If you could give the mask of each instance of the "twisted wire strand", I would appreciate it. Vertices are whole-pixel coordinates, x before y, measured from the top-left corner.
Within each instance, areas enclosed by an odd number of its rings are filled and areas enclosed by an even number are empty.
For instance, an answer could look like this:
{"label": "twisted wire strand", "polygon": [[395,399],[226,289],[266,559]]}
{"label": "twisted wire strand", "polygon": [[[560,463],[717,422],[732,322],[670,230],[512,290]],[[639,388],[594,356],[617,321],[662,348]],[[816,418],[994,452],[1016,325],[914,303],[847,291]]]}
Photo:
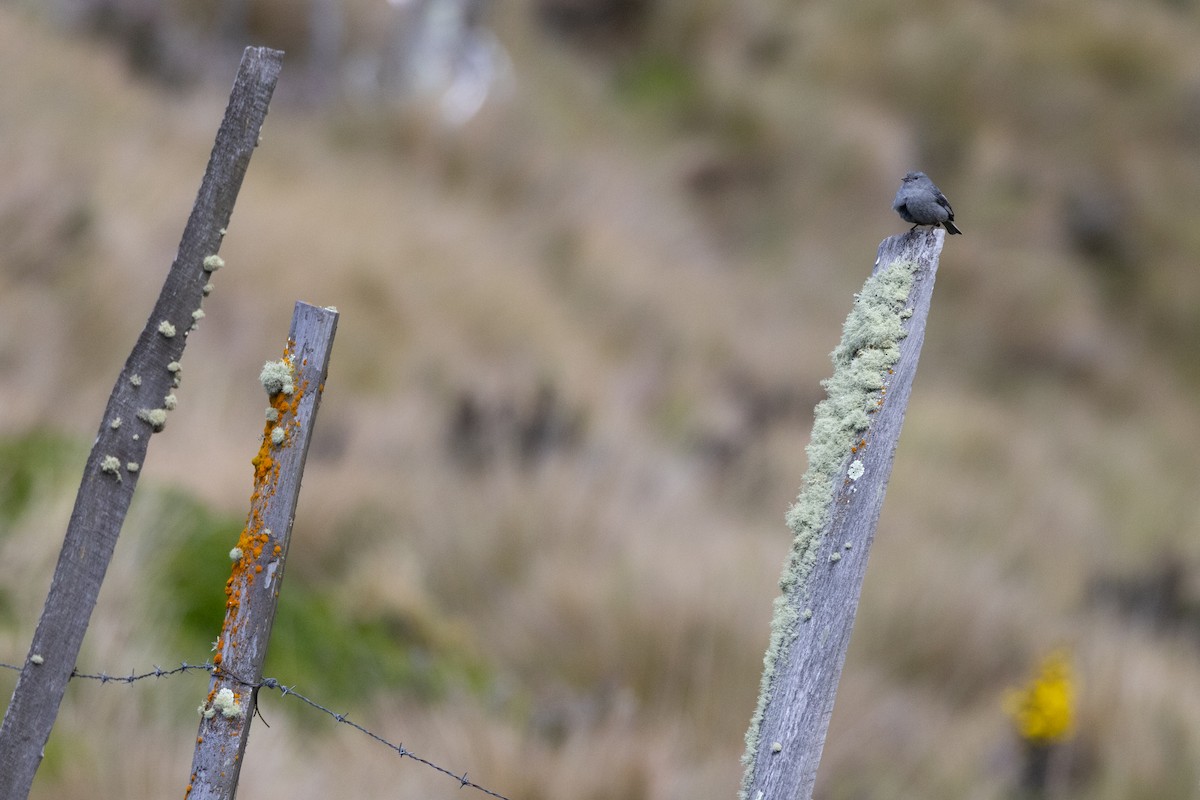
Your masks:
{"label": "twisted wire strand", "polygon": [[[418,755],[401,744],[395,744],[384,737],[349,719],[347,714],[335,712],[297,691],[295,687],[285,685],[275,678],[266,678],[258,682],[247,681],[233,674],[228,669],[221,669],[220,673],[249,688],[277,690],[283,697],[292,697],[312,708],[326,714],[339,723],[347,725],[390,749],[403,758],[408,758],[457,781],[461,788],[471,788],[500,800],[510,799],[468,779],[468,773],[464,772],[460,775],[428,759]],[[96,673],[84,673],[75,668],[70,678],[94,680],[103,684],[114,683],[130,684],[149,678],[163,678],[193,671],[202,671],[212,675],[216,669],[212,663],[196,664],[181,662],[179,666],[167,669],[154,665],[152,670],[140,673],[131,671],[129,675],[111,675],[104,672]],[[0,662],[0,668],[21,672],[20,666]]]}

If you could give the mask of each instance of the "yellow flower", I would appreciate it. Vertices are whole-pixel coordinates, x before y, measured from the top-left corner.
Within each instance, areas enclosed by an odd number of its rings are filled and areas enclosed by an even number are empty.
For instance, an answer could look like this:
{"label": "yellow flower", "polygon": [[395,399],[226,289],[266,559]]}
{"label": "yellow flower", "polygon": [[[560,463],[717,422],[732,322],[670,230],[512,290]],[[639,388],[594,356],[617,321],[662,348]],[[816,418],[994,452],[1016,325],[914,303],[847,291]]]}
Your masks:
{"label": "yellow flower", "polygon": [[1075,687],[1070,663],[1067,653],[1061,649],[1048,654],[1041,664],[1040,673],[1025,688],[1010,690],[1006,695],[1004,705],[1007,712],[1013,719],[1021,737],[1036,744],[1048,744],[1067,740],[1073,732],[1074,698]]}

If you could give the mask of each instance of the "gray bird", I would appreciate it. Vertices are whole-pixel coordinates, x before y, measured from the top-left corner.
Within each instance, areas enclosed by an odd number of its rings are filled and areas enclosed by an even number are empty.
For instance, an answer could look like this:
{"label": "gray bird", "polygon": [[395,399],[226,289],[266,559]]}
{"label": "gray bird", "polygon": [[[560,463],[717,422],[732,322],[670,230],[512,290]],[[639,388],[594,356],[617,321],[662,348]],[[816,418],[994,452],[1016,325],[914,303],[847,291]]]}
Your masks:
{"label": "gray bird", "polygon": [[962,234],[954,224],[954,213],[947,199],[933,182],[922,172],[911,172],[905,175],[893,203],[893,208],[903,220],[913,224],[913,231],[919,225],[944,226],[949,234]]}

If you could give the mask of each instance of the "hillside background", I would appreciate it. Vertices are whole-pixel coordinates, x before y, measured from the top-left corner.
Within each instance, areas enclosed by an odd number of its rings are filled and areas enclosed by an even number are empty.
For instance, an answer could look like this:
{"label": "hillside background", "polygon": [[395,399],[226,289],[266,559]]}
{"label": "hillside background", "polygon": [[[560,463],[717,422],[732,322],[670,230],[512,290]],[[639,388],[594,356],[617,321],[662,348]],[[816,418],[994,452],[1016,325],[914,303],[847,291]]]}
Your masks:
{"label": "hillside background", "polygon": [[[1105,1],[522,0],[473,6],[466,62],[488,80],[452,84],[453,70],[412,70],[418,3],[293,4],[277,0],[217,3],[60,0],[0,3],[0,660],[19,664],[27,649],[103,403],[173,259],[244,44],[288,49],[283,75],[221,252],[226,261],[185,358],[179,409],[154,442],[79,664],[114,673],[206,658],[219,624],[228,557],[245,513],[265,401],[257,370],[280,353],[295,299],[338,307],[342,316],[301,500],[268,673],[424,756],[516,800],[673,800],[734,797],[788,534],[782,520],[805,468],[804,445],[841,324],[883,238],[905,230],[889,205],[904,172],[924,168],[952,200],[965,235],[946,241],[926,341],[818,781],[818,798],[1012,798],[1023,757],[1002,700],[1055,647],[1068,649],[1078,682],[1077,733],[1063,751],[1052,797],[1126,800],[1200,797],[1200,367],[1200,6],[1186,0]],[[206,684],[197,676],[131,686],[72,685],[37,779],[34,798],[180,796]],[[240,780],[243,797],[460,797],[458,785],[325,719],[267,695]],[[16,674],[0,670],[0,695],[9,695]]]}

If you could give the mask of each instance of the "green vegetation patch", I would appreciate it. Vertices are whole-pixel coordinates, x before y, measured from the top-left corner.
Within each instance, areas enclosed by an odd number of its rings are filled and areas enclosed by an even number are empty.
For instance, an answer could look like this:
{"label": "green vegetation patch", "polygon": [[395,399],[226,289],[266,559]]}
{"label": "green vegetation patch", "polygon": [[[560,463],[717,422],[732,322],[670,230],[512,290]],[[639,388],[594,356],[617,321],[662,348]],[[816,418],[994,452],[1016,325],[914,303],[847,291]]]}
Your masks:
{"label": "green vegetation patch", "polygon": [[684,59],[662,52],[645,53],[625,64],[618,74],[615,87],[618,97],[634,108],[652,110],[667,118],[677,118],[695,109],[702,102],[702,87],[694,67]]}
{"label": "green vegetation patch", "polygon": [[309,587],[285,586],[276,618],[264,674],[295,685],[322,701],[358,701],[383,691],[394,693],[398,690],[415,700],[436,701],[455,686],[478,690],[486,686],[488,674],[481,662],[435,619],[425,619],[404,610],[392,610],[361,615],[346,612],[329,592],[314,591]]}
{"label": "green vegetation patch", "polygon": [[[435,700],[451,687],[483,688],[489,674],[464,641],[455,636],[451,625],[435,615],[424,616],[402,609],[357,611],[341,599],[352,595],[353,586],[342,592],[335,575],[323,575],[319,583],[300,572],[286,574],[263,673],[323,702],[359,701],[381,691],[402,691],[423,700]],[[221,629],[225,610],[225,585],[230,573],[230,549],[237,544],[243,523],[235,517],[215,512],[182,492],[170,492],[158,503],[151,526],[168,552],[161,556],[165,566],[159,571],[162,622],[177,635],[177,647],[194,653],[199,643],[212,643]]]}
{"label": "green vegetation patch", "polygon": [[8,526],[28,511],[42,489],[62,489],[74,472],[76,479],[83,468],[84,454],[79,442],[67,436],[44,429],[35,429],[0,439],[0,534],[4,533]]}

